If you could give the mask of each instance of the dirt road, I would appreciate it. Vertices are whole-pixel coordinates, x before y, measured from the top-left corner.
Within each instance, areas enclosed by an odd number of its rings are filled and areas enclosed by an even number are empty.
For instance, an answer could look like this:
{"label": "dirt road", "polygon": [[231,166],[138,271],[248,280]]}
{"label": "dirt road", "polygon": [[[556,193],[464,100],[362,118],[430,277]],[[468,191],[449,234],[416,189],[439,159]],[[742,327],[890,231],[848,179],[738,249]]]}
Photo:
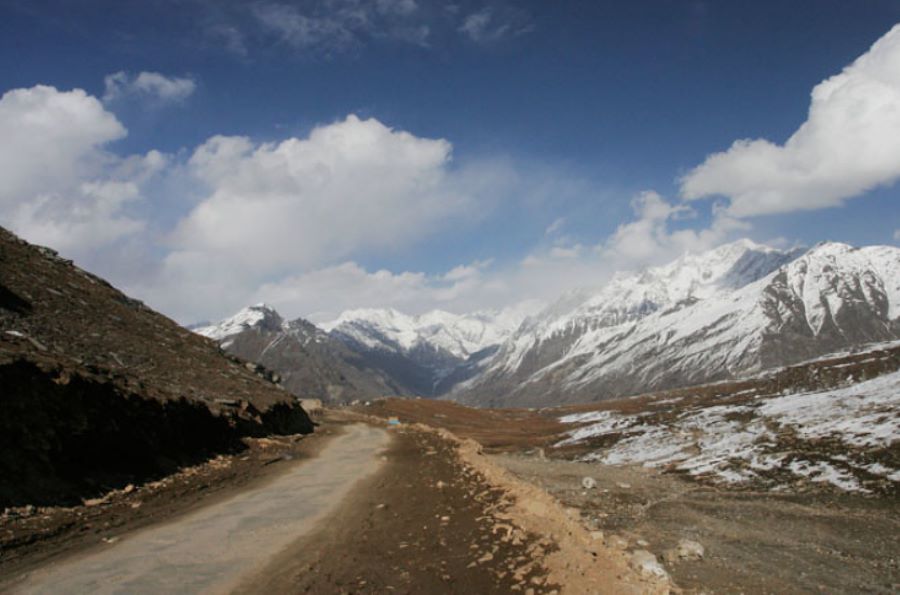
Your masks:
{"label": "dirt road", "polygon": [[91,592],[95,593],[230,592],[248,576],[252,576],[329,514],[351,491],[358,481],[376,472],[381,465],[380,452],[388,446],[389,438],[384,430],[360,424],[347,427],[345,432],[332,440],[316,458],[298,465],[269,483],[195,512],[176,521],[129,535],[101,550],[56,563],[33,572],[10,586],[15,593],[36,593]]}

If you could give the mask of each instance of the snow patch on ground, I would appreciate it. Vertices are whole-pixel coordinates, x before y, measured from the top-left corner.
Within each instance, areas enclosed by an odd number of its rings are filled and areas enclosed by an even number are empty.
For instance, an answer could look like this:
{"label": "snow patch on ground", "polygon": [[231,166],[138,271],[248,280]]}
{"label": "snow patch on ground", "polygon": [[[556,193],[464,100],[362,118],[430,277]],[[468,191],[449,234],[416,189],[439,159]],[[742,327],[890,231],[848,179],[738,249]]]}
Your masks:
{"label": "snow patch on ground", "polygon": [[[638,464],[650,467],[666,467],[720,483],[734,484],[760,480],[773,474],[829,484],[844,491],[869,492],[856,474],[882,477],[891,482],[900,482],[900,471],[860,456],[897,445],[900,440],[900,371],[851,386],[822,392],[771,396],[740,404],[700,407],[667,416],[600,411],[566,415],[559,420],[568,424],[585,424],[571,431],[556,447],[573,445],[594,438],[616,434],[618,439],[613,445],[584,455],[583,460],[615,465]],[[846,449],[846,454],[817,451],[815,444],[824,439]],[[784,444],[804,445],[795,451]],[[772,489],[784,489],[785,485],[776,485]]]}

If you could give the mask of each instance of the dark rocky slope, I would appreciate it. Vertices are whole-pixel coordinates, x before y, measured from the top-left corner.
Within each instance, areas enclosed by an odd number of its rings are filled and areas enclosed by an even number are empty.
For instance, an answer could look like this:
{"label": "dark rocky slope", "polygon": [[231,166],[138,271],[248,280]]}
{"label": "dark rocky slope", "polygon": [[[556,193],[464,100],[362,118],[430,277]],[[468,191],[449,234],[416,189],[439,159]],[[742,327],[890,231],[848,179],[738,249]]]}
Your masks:
{"label": "dark rocky slope", "polygon": [[32,246],[0,227],[0,411],[0,506],[70,502],[131,483],[167,474],[179,466],[217,453],[242,449],[242,436],[312,432],[313,423],[291,395],[271,382],[272,376],[259,367],[222,354],[215,343],[192,333],[45,248]]}

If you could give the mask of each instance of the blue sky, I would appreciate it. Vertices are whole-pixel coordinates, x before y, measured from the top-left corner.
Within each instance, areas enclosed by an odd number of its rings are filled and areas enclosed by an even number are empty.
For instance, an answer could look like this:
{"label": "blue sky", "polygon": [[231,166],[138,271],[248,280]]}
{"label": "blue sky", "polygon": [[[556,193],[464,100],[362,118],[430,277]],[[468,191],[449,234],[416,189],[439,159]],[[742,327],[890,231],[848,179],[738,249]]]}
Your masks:
{"label": "blue sky", "polygon": [[[894,0],[549,2],[363,0],[206,0],[82,1],[0,0],[0,67],[8,146],[0,165],[17,171],[16,193],[0,203],[0,222],[34,241],[50,244],[181,321],[220,317],[257,298],[273,302],[287,314],[326,319],[345,307],[394,306],[411,311],[497,307],[525,298],[547,299],[576,285],[600,283],[614,270],[664,262],[685,250],[700,250],[743,236],[780,245],[836,240],[858,244],[895,243],[900,221],[897,157],[869,167],[892,150],[897,121],[877,108],[900,97],[890,72],[897,50],[889,37],[874,58],[845,78],[871,109],[853,121],[851,96],[823,99],[813,122],[789,150],[777,151],[809,119],[812,89],[868,53],[900,20],[900,5]],[[61,153],[47,171],[45,147],[16,151],[12,140],[41,135]],[[713,168],[696,169],[743,138],[769,141],[730,151]],[[51,129],[23,128],[22,122],[39,112]],[[52,109],[56,101],[72,104],[64,117]],[[357,142],[372,143],[365,155],[354,150]]]}

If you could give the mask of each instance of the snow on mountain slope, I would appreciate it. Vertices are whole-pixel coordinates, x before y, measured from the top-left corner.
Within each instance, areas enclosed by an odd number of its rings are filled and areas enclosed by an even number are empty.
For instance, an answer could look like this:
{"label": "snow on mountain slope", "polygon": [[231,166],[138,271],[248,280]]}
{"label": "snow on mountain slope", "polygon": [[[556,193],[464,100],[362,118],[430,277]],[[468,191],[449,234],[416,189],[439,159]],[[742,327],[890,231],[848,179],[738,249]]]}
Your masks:
{"label": "snow on mountain slope", "polygon": [[481,374],[457,388],[457,398],[475,404],[535,404],[597,400],[622,395],[731,378],[822,354],[853,344],[900,338],[897,271],[900,266],[900,249],[885,246],[860,249],[837,243],[823,243],[806,252],[781,251],[742,240],[702,254],[687,254],[668,265],[633,275],[618,275],[599,292],[574,294],[564,298],[565,308],[557,304],[528,320],[500,349]]}
{"label": "snow on mountain slope", "polygon": [[217,341],[223,349],[236,356],[262,365],[280,374],[284,388],[298,396],[322,398],[327,401],[343,402],[387,394],[407,394],[378,371],[370,368],[351,350],[308,321],[301,319],[286,321],[272,308],[264,304],[257,304],[243,309],[233,316],[214,325],[193,329],[197,333]]}
{"label": "snow on mountain slope", "polygon": [[260,303],[243,309],[231,317],[213,325],[194,328],[193,332],[217,341],[223,340],[255,327],[264,326],[273,330],[284,327],[284,322],[280,315],[272,308],[263,303]]}
{"label": "snow on mountain slope", "polygon": [[415,316],[407,315],[392,309],[363,309],[347,311],[336,320],[322,325],[331,337],[340,341],[357,353],[373,368],[379,370],[392,379],[405,393],[426,396],[437,396],[443,394],[457,384],[480,373],[483,361],[517,328],[528,315],[536,311],[540,305],[535,302],[525,302],[499,311],[484,311],[461,315],[438,310]]}
{"label": "snow on mountain slope", "polygon": [[360,309],[345,311],[337,320],[319,325],[326,331],[370,349],[407,352],[421,346],[426,346],[436,351],[442,351],[456,358],[464,359],[484,349],[501,343],[517,328],[528,315],[536,312],[540,305],[535,302],[524,302],[515,306],[497,311],[484,311],[461,315],[436,310],[417,316],[406,315],[393,309]]}

